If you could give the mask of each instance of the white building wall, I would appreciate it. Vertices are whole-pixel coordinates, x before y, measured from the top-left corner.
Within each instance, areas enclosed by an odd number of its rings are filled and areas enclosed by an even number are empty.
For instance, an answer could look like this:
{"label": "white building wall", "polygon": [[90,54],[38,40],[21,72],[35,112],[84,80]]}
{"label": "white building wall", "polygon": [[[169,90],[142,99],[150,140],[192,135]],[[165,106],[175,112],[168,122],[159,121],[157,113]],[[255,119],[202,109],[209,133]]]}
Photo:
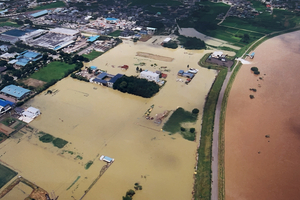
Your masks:
{"label": "white building wall", "polygon": [[142,71],[140,74],[140,78],[144,78],[150,81],[153,81],[158,82],[159,80],[159,74],[149,71]]}

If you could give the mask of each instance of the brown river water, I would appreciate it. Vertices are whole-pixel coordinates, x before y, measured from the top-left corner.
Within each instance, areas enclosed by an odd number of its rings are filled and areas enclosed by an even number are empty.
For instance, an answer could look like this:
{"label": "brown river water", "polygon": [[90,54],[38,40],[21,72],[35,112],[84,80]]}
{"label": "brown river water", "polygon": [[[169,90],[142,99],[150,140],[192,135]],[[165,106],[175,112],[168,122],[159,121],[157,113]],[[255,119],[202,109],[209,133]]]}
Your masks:
{"label": "brown river water", "polygon": [[[228,105],[226,113],[225,142],[225,188],[226,200],[295,200],[299,199],[300,193],[300,153],[300,129],[299,112],[300,105],[299,100],[300,94],[299,90],[300,84],[298,70],[299,72],[300,52],[300,32],[298,31],[275,37],[266,41],[255,50],[255,55],[254,59],[248,59],[252,64],[242,66],[235,80],[229,96]],[[254,75],[249,69],[254,66],[258,67],[261,74],[258,76]],[[255,88],[258,92],[253,92],[248,89]],[[253,99],[248,98],[251,93],[255,98]]]}
{"label": "brown river water", "polygon": [[[135,44],[130,41],[126,41],[85,65],[90,66],[94,65],[112,74],[122,73],[128,75],[137,75],[135,63],[146,62],[142,68],[154,71],[163,66],[169,69],[166,85],[154,97],[147,99],[124,93],[96,84],[78,81],[69,77],[62,80],[49,89],[58,91],[51,95],[42,93],[26,103],[26,106],[33,106],[40,109],[43,114],[29,124],[34,130],[26,128],[12,138],[0,144],[0,160],[26,178],[51,193],[64,200],[80,199],[99,173],[105,163],[99,160],[100,155],[104,155],[114,158],[114,162],[83,199],[97,200],[101,199],[112,200],[121,199],[129,189],[133,189],[135,182],[142,184],[143,190],[137,191],[134,199],[145,200],[162,199],[182,200],[191,199],[194,180],[193,175],[196,162],[195,156],[200,134],[202,110],[206,96],[216,75],[216,71],[202,68],[197,64],[200,59],[207,51],[188,51],[181,48],[175,50],[167,49],[152,43],[155,39],[163,41],[162,37],[154,37],[149,42]],[[166,110],[174,110],[179,106],[190,111],[194,108],[200,109],[199,120],[193,124],[186,124],[185,126],[196,128],[197,138],[195,142],[185,140],[178,134],[171,135],[161,130],[163,124],[158,125],[142,117],[149,107],[154,104],[151,116],[161,113]],[[63,139],[69,142],[63,149],[59,149],[50,144],[43,143],[38,140],[37,131],[42,131]],[[186,70],[188,64],[190,68],[196,68],[200,70],[188,86],[183,82],[178,81],[177,72],[181,69]],[[167,62],[136,56],[136,52],[145,52],[162,56],[174,58],[173,62]],[[126,72],[117,66],[128,64],[129,68]],[[83,167],[89,160],[94,162],[87,170]],[[10,195],[17,195],[19,191],[14,189]],[[6,195],[5,200],[15,199]],[[156,67],[150,67],[156,63]]]}

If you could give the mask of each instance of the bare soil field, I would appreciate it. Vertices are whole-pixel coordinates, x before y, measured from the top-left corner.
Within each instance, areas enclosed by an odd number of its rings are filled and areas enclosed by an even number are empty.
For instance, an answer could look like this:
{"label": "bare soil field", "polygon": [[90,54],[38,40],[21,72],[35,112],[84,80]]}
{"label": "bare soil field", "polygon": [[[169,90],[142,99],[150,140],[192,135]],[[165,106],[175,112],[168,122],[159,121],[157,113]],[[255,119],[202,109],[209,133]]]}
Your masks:
{"label": "bare soil field", "polygon": [[15,130],[7,126],[5,126],[5,125],[0,123],[0,132],[4,133],[5,135],[10,136],[8,135],[14,131]]}
{"label": "bare soil field", "polygon": [[[299,89],[300,85],[299,77],[300,31],[282,35],[268,40],[259,46],[255,51],[255,56],[253,60],[247,59],[253,63],[249,65],[243,65],[238,74],[233,85],[228,101],[226,114],[225,133],[225,190],[226,200],[268,200],[299,199],[300,193],[299,187],[300,183],[300,156],[299,152],[300,148],[300,126],[299,115],[300,101],[299,103],[300,93]],[[258,67],[260,75],[254,75],[249,69],[254,66]],[[258,92],[250,91],[249,88],[255,88]],[[249,99],[249,95],[254,95],[253,99]]]}
{"label": "bare soil field", "polygon": [[162,56],[154,54],[143,52],[137,52],[136,56],[137,56],[153,59],[167,62],[171,62],[175,59],[174,58]]}
{"label": "bare soil field", "polygon": [[39,80],[31,78],[26,79],[28,80],[23,81],[24,83],[25,84],[29,86],[38,87],[43,86],[46,82]]}

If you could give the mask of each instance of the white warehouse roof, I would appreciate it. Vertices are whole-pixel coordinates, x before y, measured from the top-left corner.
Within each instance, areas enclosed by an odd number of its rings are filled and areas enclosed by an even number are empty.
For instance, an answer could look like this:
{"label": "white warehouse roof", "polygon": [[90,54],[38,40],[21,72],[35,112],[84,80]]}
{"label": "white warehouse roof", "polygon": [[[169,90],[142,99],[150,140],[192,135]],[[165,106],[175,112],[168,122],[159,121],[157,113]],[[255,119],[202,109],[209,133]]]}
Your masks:
{"label": "white warehouse roof", "polygon": [[49,32],[60,34],[71,35],[71,36],[75,35],[79,33],[79,31],[77,30],[62,28],[53,28],[55,29],[51,29]]}

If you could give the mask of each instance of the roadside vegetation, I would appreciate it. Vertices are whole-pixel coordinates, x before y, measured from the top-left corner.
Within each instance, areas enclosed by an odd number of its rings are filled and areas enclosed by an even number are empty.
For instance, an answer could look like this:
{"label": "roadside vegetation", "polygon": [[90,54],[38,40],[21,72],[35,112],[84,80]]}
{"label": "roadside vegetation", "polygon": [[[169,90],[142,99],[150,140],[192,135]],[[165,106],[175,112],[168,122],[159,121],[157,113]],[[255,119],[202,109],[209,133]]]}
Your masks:
{"label": "roadside vegetation", "polygon": [[159,85],[152,81],[147,81],[149,80],[139,78],[132,76],[129,77],[125,75],[124,75],[116,81],[113,85],[113,89],[119,90],[120,91],[124,93],[127,93],[139,96],[146,98],[150,98],[156,94],[158,91],[159,93]]}
{"label": "roadside vegetation", "polygon": [[212,150],[212,139],[214,124],[215,111],[220,91],[224,81],[227,74],[227,69],[222,69],[219,73],[213,84],[209,93],[206,99],[203,112],[202,123],[201,135],[200,146],[198,150],[198,160],[197,169],[195,177],[194,192],[194,200],[202,200],[206,199],[209,200],[211,197],[211,172]]}

